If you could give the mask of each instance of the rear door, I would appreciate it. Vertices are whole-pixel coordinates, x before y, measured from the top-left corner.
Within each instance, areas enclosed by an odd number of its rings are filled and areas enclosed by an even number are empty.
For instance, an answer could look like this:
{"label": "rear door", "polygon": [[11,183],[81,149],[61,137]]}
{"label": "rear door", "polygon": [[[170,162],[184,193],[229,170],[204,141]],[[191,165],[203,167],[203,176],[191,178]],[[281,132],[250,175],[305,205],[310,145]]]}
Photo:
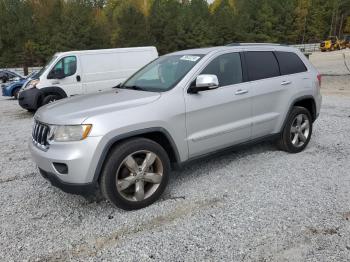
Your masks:
{"label": "rear door", "polygon": [[286,102],[293,84],[292,79],[288,76],[281,76],[277,59],[273,51],[246,51],[244,54],[250,89],[252,90],[252,139],[268,135],[274,133],[278,126],[283,114],[284,110],[287,106]]}
{"label": "rear door", "polygon": [[219,55],[211,60],[199,74],[213,74],[217,76],[219,81],[219,88],[194,94],[185,93],[186,113],[187,138],[189,149],[189,156],[192,157],[227,147],[231,145],[249,140],[251,133],[251,93],[250,87],[243,83],[242,69],[240,53],[236,52],[234,53],[228,53]]}

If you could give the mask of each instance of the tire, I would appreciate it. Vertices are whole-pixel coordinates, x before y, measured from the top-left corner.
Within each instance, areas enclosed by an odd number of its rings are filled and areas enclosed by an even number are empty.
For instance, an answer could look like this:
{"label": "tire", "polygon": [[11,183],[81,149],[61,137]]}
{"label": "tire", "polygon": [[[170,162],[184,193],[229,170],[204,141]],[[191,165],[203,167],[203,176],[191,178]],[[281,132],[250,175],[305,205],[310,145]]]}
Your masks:
{"label": "tire", "polygon": [[41,106],[42,104],[42,106],[48,104],[57,100],[61,99],[61,97],[57,95],[49,95],[45,96],[42,100]]}
{"label": "tire", "polygon": [[277,144],[280,149],[290,153],[298,153],[304,150],[308,144],[310,140],[312,133],[312,120],[310,112],[306,108],[295,106],[289,115],[286,123],[281,134],[281,136],[277,142]]}
{"label": "tire", "polygon": [[17,100],[18,98],[18,93],[19,95],[20,88],[16,88],[13,92],[13,94],[12,94],[15,99]]}
{"label": "tire", "polygon": [[[109,154],[106,160],[100,179],[100,188],[103,196],[117,207],[126,210],[132,210],[144,208],[157,200],[164,191],[168,182],[170,171],[170,163],[169,158],[165,150],[157,143],[151,140],[143,138],[134,138],[125,141],[114,147]],[[149,156],[149,164],[144,165],[146,172],[142,172],[142,164],[146,163],[145,158]],[[149,182],[149,180],[157,180],[154,182]],[[117,187],[117,181],[119,181],[119,187]]]}

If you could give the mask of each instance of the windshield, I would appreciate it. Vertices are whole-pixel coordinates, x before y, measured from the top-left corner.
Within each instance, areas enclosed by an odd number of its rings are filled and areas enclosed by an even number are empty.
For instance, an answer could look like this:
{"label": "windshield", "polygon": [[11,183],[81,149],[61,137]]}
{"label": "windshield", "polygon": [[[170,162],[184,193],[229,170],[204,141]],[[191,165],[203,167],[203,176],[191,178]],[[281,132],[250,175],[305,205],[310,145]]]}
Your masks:
{"label": "windshield", "polygon": [[132,76],[125,82],[119,88],[124,88],[147,91],[156,92],[162,92],[167,91],[174,87],[200,60],[204,55],[170,55],[161,57],[155,60],[140,70]]}
{"label": "windshield", "polygon": [[56,60],[57,56],[53,56],[49,62],[42,68],[40,70],[35,76],[35,78],[39,78],[52,63]]}

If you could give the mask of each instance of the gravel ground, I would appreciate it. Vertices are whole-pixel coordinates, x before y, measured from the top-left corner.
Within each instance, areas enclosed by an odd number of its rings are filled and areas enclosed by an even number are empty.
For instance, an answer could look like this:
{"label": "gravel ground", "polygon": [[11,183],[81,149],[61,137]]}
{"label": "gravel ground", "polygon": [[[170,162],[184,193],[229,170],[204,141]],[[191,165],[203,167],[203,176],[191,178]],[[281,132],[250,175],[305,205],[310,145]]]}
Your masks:
{"label": "gravel ground", "polygon": [[[339,95],[335,94],[325,96],[320,117],[315,123],[313,136],[307,150],[298,154],[290,154],[276,150],[272,144],[265,143],[196,163],[174,173],[163,198],[151,206],[142,210],[127,212],[115,208],[105,201],[98,203],[88,202],[82,197],[66,194],[53,187],[39,175],[27,149],[27,144],[31,131],[32,115],[20,109],[15,100],[0,97],[0,251],[0,261],[101,261],[201,261],[205,260],[248,261],[350,261],[350,98],[346,92]],[[343,87],[350,88],[350,76],[337,77],[324,77],[323,90],[337,90]]]}
{"label": "gravel ground", "polygon": [[[313,53],[310,57],[310,61],[315,65],[322,74],[333,75],[350,75],[350,49],[345,49],[343,50],[323,53],[321,52],[317,52]],[[345,65],[344,63],[345,60]]]}

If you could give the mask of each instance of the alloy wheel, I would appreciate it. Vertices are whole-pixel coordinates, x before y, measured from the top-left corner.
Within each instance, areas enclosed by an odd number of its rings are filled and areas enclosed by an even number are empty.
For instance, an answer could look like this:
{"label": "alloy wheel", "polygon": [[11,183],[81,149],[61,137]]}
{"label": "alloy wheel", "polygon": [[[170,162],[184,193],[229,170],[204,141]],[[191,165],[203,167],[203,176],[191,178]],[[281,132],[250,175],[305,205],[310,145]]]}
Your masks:
{"label": "alloy wheel", "polygon": [[306,142],[310,134],[310,122],[308,117],[304,114],[298,114],[294,119],[291,126],[290,132],[290,136],[291,142],[295,147],[299,147],[303,146]]}
{"label": "alloy wheel", "polygon": [[118,168],[116,176],[116,185],[117,189],[121,196],[127,200],[132,201],[141,201],[150,197],[156,191],[160,184],[162,180],[163,176],[163,165],[159,157],[155,153],[145,150],[141,150],[133,153],[127,156],[122,162]]}

